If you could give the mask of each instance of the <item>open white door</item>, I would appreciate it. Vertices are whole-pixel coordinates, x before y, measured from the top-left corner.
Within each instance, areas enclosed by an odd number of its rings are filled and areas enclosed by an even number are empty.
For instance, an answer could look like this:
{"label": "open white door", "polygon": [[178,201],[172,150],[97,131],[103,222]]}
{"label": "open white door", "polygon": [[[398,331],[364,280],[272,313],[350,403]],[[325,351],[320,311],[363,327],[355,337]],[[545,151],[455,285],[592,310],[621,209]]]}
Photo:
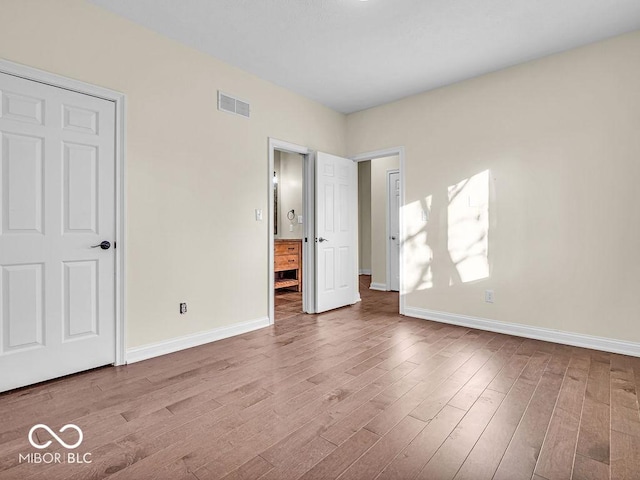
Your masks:
{"label": "open white door", "polygon": [[357,260],[357,230],[358,226],[357,209],[357,164],[351,160],[324,153],[318,152],[316,156],[316,286],[316,297],[317,313],[353,304],[357,301],[357,283],[358,279]]}

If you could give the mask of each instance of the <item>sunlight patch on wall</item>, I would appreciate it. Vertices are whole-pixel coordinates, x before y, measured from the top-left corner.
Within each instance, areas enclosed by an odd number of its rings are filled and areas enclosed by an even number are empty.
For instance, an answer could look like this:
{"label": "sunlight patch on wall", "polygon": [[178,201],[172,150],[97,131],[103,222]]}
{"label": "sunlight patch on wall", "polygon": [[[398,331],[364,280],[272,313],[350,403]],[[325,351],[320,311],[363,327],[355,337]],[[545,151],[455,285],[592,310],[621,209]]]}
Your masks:
{"label": "sunlight patch on wall", "polygon": [[448,249],[451,260],[455,266],[462,283],[470,282],[489,277],[488,246],[489,222],[489,170],[485,170],[448,188]]}
{"label": "sunlight patch on wall", "polygon": [[426,224],[426,218],[430,213],[432,205],[432,196],[430,195],[424,199],[407,204],[403,208],[403,217],[409,219],[423,219],[422,221],[416,222],[408,222],[404,246],[405,250],[405,257],[411,260],[405,263],[405,277],[407,282],[408,290],[412,291],[429,289],[433,287],[433,274],[432,270],[433,252],[431,247],[428,243]]}

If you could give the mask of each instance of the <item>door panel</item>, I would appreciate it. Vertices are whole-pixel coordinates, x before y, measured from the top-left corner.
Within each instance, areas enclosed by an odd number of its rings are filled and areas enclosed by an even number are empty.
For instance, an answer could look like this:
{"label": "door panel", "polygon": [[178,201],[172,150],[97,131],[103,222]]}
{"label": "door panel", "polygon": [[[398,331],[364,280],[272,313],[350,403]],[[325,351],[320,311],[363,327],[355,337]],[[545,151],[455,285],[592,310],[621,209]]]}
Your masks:
{"label": "door panel", "polygon": [[20,233],[42,233],[43,215],[42,203],[43,197],[43,190],[42,173],[43,169],[42,154],[42,138],[23,135],[9,134],[2,135],[3,145],[2,153],[3,163],[2,175],[3,181],[3,234]]}
{"label": "door panel", "polygon": [[63,174],[64,180],[64,199],[63,212],[65,229],[64,234],[81,232],[98,234],[97,228],[98,206],[97,191],[98,183],[97,160],[98,156],[97,147],[64,142],[64,170]]}
{"label": "door panel", "polygon": [[32,264],[30,265],[23,265],[3,266],[2,278],[3,288],[2,296],[3,300],[3,307],[2,317],[8,319],[3,325],[4,348],[5,352],[14,352],[43,345],[43,311],[42,264]]}
{"label": "door panel", "polygon": [[319,152],[316,157],[316,190],[318,197],[316,201],[316,256],[317,260],[316,279],[316,295],[317,311],[320,312],[356,303],[357,292],[357,165],[351,160]]}
{"label": "door panel", "polygon": [[0,123],[0,391],[14,388],[115,362],[115,255],[113,249],[90,248],[104,240],[115,243],[115,106],[112,102],[0,73],[1,116]]}
{"label": "door panel", "polygon": [[65,301],[64,309],[65,315],[64,321],[65,325],[64,340],[72,340],[82,336],[98,334],[97,327],[98,307],[97,303],[98,297],[97,286],[98,282],[97,273],[97,260],[88,260],[90,261],[64,262],[64,278],[63,293]]}

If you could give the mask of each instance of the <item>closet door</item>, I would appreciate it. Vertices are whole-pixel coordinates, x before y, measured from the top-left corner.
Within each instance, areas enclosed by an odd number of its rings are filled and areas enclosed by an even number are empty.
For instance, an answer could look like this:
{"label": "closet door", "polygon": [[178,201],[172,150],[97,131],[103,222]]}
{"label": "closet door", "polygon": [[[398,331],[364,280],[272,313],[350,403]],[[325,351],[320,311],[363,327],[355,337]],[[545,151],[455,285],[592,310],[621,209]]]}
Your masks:
{"label": "closet door", "polygon": [[0,75],[0,392],[115,362],[115,106],[113,102],[5,74]]}

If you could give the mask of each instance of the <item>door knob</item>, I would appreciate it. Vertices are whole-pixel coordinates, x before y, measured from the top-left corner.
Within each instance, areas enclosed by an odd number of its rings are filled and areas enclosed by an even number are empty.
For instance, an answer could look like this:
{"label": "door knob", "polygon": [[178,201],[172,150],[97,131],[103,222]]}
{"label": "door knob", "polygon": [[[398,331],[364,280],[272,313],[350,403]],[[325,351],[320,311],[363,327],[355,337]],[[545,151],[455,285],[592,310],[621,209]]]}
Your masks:
{"label": "door knob", "polygon": [[91,246],[91,248],[95,248],[99,247],[104,250],[108,250],[111,246],[110,242],[108,241],[102,241],[100,244]]}
{"label": "door knob", "polygon": [[319,237],[318,241],[321,242],[329,241],[329,240],[322,237]]}

